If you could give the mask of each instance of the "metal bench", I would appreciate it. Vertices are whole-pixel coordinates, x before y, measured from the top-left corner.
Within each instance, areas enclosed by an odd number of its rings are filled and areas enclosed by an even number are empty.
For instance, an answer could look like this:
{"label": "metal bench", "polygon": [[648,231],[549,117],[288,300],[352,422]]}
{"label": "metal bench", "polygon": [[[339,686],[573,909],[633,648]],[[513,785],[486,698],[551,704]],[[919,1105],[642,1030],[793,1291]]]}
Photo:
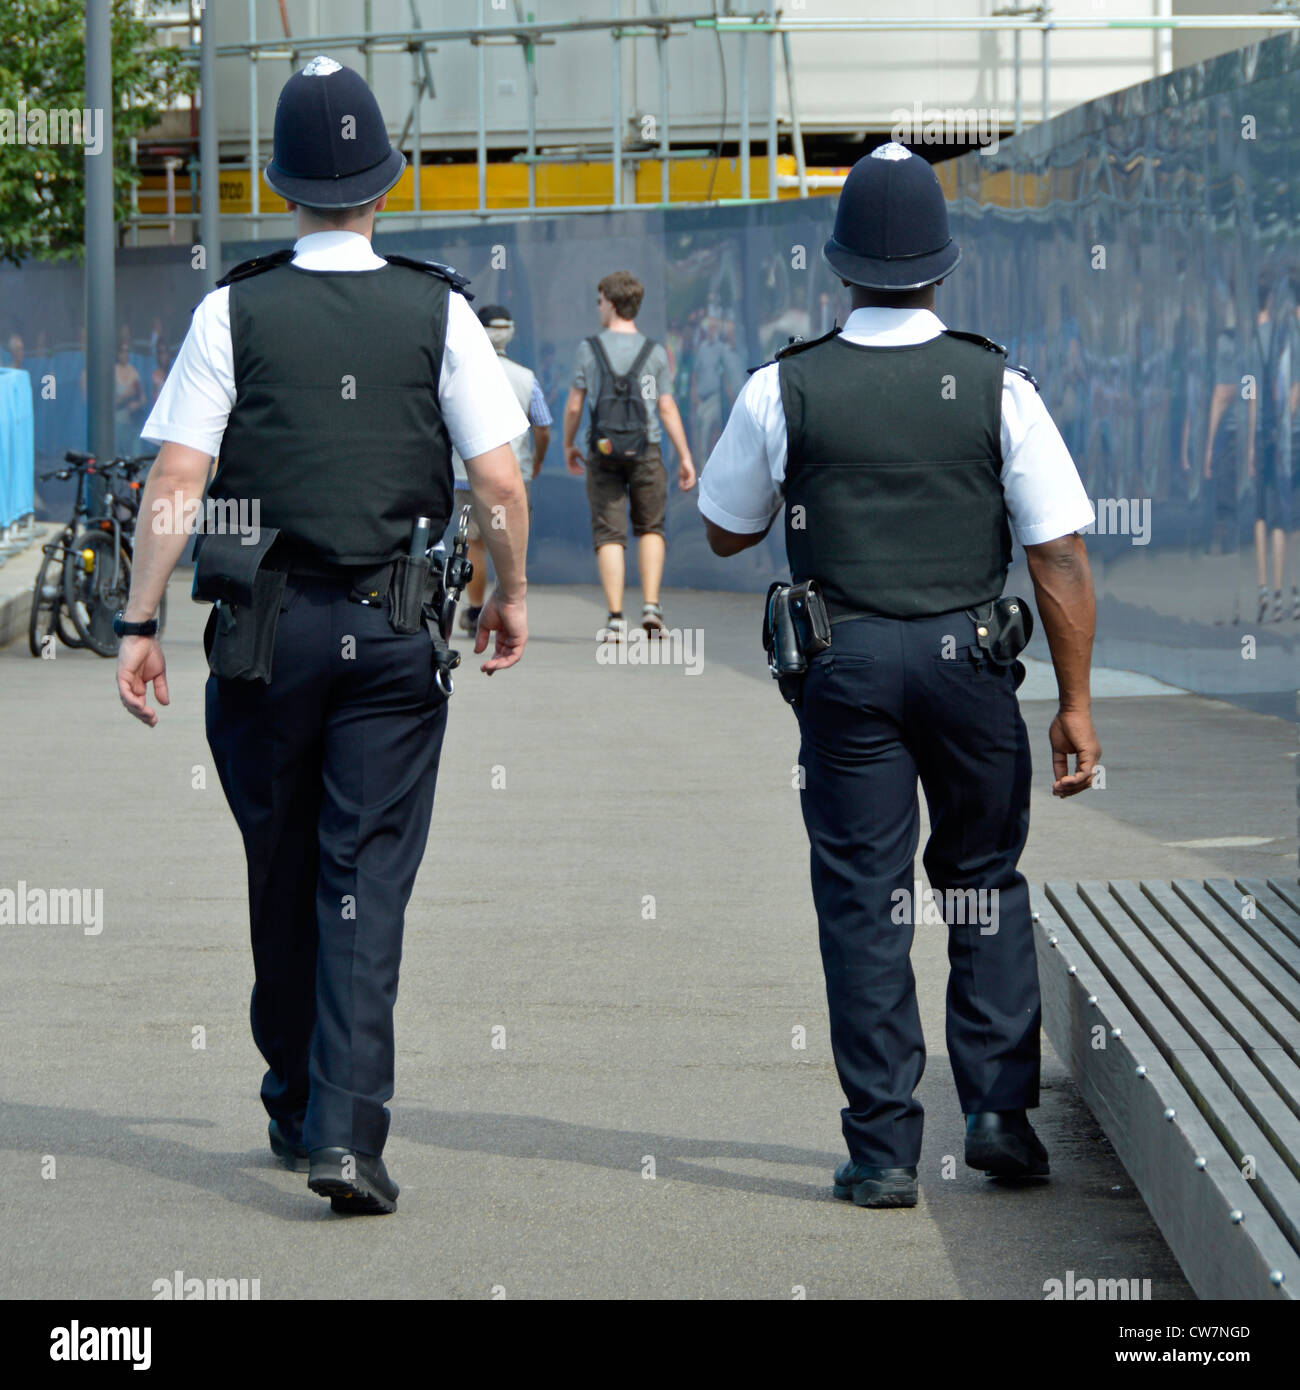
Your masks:
{"label": "metal bench", "polygon": [[1226,880],[1050,884],[1035,899],[1035,934],[1046,1031],[1139,1190],[1194,1290],[1201,1298],[1293,1299],[1300,1296],[1300,886],[1285,880]]}

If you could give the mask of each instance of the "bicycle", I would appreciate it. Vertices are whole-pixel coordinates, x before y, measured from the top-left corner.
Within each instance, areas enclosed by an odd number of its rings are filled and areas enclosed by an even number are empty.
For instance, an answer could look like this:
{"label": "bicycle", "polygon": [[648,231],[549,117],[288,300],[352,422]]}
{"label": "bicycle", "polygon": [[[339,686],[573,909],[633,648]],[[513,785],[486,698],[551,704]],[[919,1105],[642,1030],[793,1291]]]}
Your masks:
{"label": "bicycle", "polygon": [[[105,657],[116,655],[118,640],[111,627],[114,614],[125,605],[129,587],[135,529],[139,513],[141,484],[138,477],[155,456],[120,457],[97,467],[93,456],[72,451],[64,455],[69,467],[42,476],[66,480],[76,474],[77,486],[73,516],[57,540],[44,547],[45,556],[36,583],[29,626],[29,647],[35,657],[41,655],[43,614],[48,613],[45,636],[54,633],[70,647],[86,647]],[[98,473],[109,481],[105,515],[93,515],[85,501],[86,479]],[[165,594],[158,609],[159,636],[165,624],[166,600]],[[126,493],[114,490],[113,483],[118,474],[126,481]]]}
{"label": "bicycle", "polygon": [[65,482],[75,475],[77,479],[72,518],[63,528],[57,539],[43,546],[43,558],[34,586],[28,633],[29,649],[34,657],[41,657],[45,639],[54,635],[71,649],[85,646],[64,603],[63,570],[79,528],[90,521],[90,512],[84,501],[86,479],[96,472],[93,456],[67,451],[64,461],[71,466],[41,474],[40,481],[55,479]]}

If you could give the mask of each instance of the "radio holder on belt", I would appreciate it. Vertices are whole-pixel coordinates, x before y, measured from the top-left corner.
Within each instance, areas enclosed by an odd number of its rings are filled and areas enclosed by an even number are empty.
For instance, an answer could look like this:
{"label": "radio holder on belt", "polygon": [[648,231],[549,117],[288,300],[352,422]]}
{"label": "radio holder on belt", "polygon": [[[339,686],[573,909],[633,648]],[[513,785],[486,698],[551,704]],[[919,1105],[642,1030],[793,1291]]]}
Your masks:
{"label": "radio holder on belt", "polygon": [[768,657],[769,669],[787,703],[796,704],[800,697],[810,658],[828,649],[831,644],[830,620],[820,588],[814,580],[808,580],[798,584],[786,584],[777,580],[770,586],[765,605],[763,627],[763,645]]}
{"label": "radio holder on belt", "polygon": [[450,648],[449,643],[453,631],[457,605],[464,589],[473,576],[473,566],[468,557],[468,528],[471,510],[468,505],[461,509],[451,551],[447,553],[441,540],[426,550],[430,562],[422,610],[434,643],[437,667],[435,682],[446,697],[454,693],[454,682],[451,674],[461,663],[460,653]]}

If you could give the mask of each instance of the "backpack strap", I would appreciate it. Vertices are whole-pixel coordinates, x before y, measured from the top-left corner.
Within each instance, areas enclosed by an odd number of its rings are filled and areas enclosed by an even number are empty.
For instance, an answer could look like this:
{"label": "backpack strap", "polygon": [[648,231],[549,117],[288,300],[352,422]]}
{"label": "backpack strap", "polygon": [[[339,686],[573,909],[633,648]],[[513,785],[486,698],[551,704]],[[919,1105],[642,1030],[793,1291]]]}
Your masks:
{"label": "backpack strap", "polygon": [[390,254],[384,257],[388,263],[407,267],[437,276],[445,281],[468,301],[472,301],[474,297],[467,288],[471,280],[447,264],[395,254]]}
{"label": "backpack strap", "polygon": [[264,256],[255,258],[239,263],[218,280],[217,288],[225,287],[236,281],[258,275],[291,261],[295,253],[292,248],[286,248]]}
{"label": "backpack strap", "polygon": [[647,337],[625,375],[629,378],[637,377],[654,349],[658,345]]}
{"label": "backpack strap", "polygon": [[592,335],[586,339],[592,350],[599,368],[611,381],[617,379],[617,375],[614,371],[605,349],[598,335]]}

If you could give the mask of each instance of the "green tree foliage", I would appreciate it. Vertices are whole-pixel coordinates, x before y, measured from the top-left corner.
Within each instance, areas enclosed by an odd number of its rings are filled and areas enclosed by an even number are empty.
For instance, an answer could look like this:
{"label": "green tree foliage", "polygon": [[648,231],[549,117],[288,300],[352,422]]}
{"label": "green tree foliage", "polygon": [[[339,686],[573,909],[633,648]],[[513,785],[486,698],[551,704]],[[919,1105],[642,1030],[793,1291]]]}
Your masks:
{"label": "green tree foliage", "polygon": [[[16,263],[26,260],[80,259],[84,234],[85,144],[18,143],[15,137],[19,113],[39,111],[81,109],[85,107],[84,0],[0,0],[0,258]],[[157,7],[157,0],[112,0],[113,149],[116,217],[130,216],[131,186],[138,176],[130,161],[129,140],[154,125],[178,95],[195,91],[196,74],[182,65],[179,50],[159,46],[142,16]]]}

